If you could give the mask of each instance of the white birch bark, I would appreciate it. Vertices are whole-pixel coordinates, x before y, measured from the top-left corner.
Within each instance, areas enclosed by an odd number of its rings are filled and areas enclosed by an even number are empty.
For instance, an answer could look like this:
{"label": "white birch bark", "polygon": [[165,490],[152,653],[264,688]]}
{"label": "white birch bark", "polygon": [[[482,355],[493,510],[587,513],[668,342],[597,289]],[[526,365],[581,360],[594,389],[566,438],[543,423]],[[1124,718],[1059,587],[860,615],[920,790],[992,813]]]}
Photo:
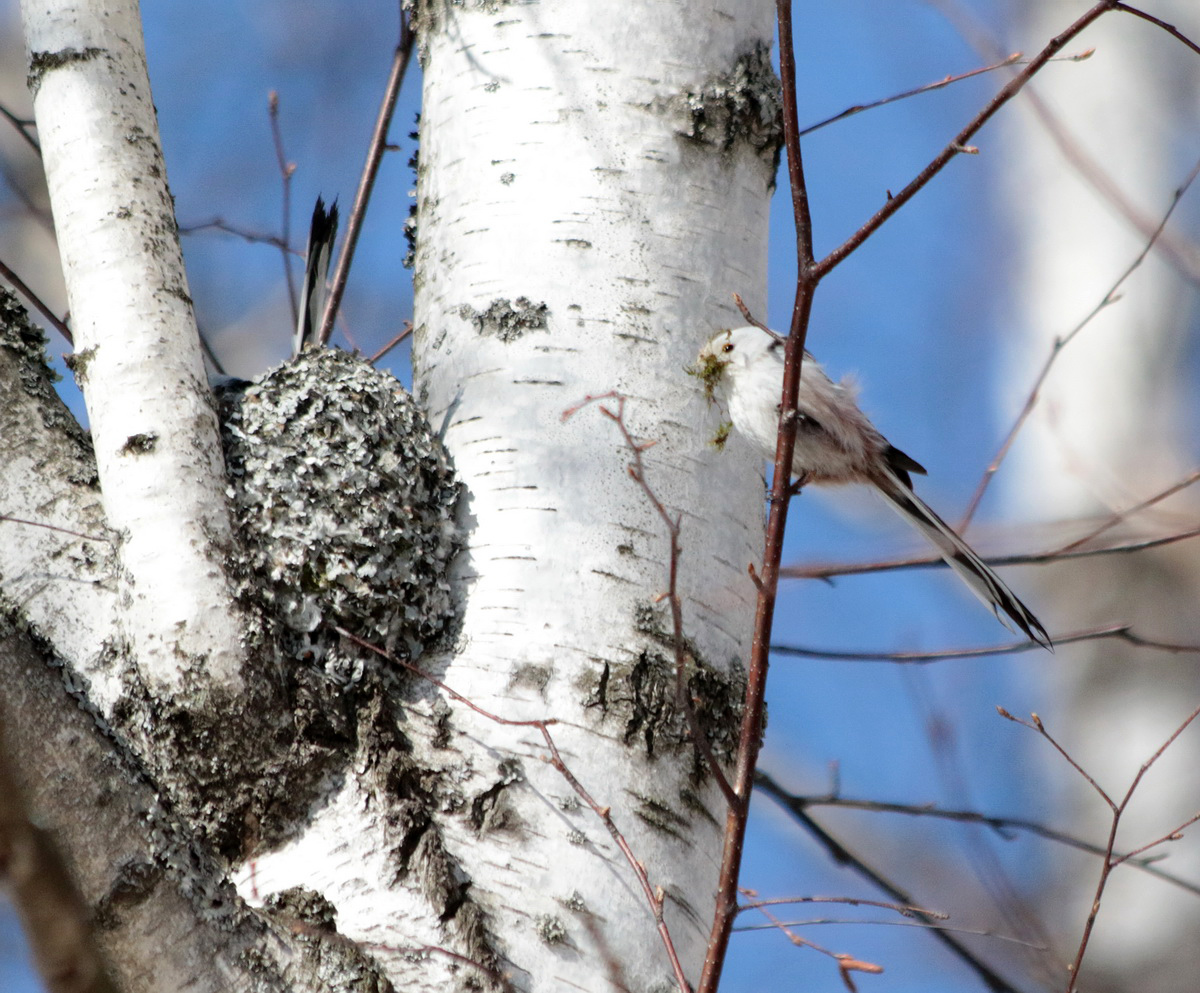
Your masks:
{"label": "white birch bark", "polygon": [[34,106],[72,316],[76,373],[84,388],[108,523],[120,541],[123,633],[133,648],[139,673],[154,690],[176,695],[211,683],[231,693],[239,689],[244,652],[222,557],[230,537],[219,439],[204,373],[149,86],[136,0],[52,0],[22,5]]}
{"label": "white birch bark", "polygon": [[[493,722],[449,692],[366,656],[361,672],[336,683],[308,659],[239,669],[244,634],[262,663],[273,659],[236,610],[211,551],[226,542],[220,473],[154,129],[134,7],[26,6],[39,114],[92,420],[106,524],[120,535],[121,603],[101,561],[87,625],[68,631],[53,615],[69,594],[51,583],[27,613],[12,599],[29,591],[5,572],[6,606],[40,637],[12,646],[9,672],[33,692],[0,700],[17,713],[24,778],[61,829],[84,894],[105,920],[104,947],[126,989],[670,989],[675,979],[636,876],[600,820],[552,765],[538,729]],[[634,454],[596,405],[562,417],[589,394],[621,391],[627,428],[643,443],[647,483],[681,524],[685,680],[705,739],[721,761],[732,756],[755,592],[746,569],[761,550],[762,488],[756,458],[733,442],[721,453],[707,444],[717,426],[684,368],[714,328],[738,322],[732,292],[763,312],[767,207],[778,149],[777,86],[765,57],[774,27],[768,0],[727,9],[643,0],[637,4],[427,3],[417,11],[427,65],[418,215],[418,392],[451,453],[464,494],[459,514],[466,546],[453,581],[460,610],[454,635],[418,662],[471,702],[509,720],[545,719],[568,768],[610,814],[665,901],[666,922],[688,979],[697,979],[711,917],[725,806],[678,707],[667,588],[670,546],[665,526],[627,470]],[[36,736],[56,707],[93,752],[73,781],[60,745]],[[102,527],[93,491],[76,485],[60,524],[88,534]],[[343,360],[311,363],[315,390],[326,366],[369,388]],[[28,544],[31,573],[62,549]],[[205,674],[236,694],[188,694]],[[37,666],[65,664],[65,698]],[[352,532],[359,521],[343,507],[327,525]],[[198,607],[185,617],[175,603],[182,588]],[[68,831],[90,817],[104,830]],[[39,492],[19,496],[37,514]]]}
{"label": "white birch bark", "polygon": [[[612,816],[666,899],[666,919],[689,979],[697,979],[711,917],[724,804],[688,743],[674,700],[669,614],[655,599],[667,589],[668,543],[665,527],[626,470],[632,458],[615,425],[593,405],[563,419],[586,396],[621,391],[629,430],[654,446],[645,452],[647,481],[683,526],[680,577],[689,660],[700,716],[717,753],[728,758],[755,594],[746,570],[760,550],[762,482],[751,454],[708,447],[715,426],[684,369],[713,328],[740,321],[729,297],[735,291],[763,312],[767,205],[776,144],[752,147],[757,131],[774,135],[772,114],[759,123],[757,100],[773,108],[774,87],[750,68],[772,34],[771,6],[643,2],[422,4],[418,10],[425,78],[416,223],[416,391],[444,438],[466,492],[461,514],[468,544],[456,577],[465,608],[455,648],[420,662],[474,704],[510,720],[553,719],[552,734],[569,768]],[[258,858],[242,889],[263,894],[302,882],[334,899],[346,934],[371,941],[402,989],[444,989],[464,967],[443,954],[415,963],[403,950],[433,944],[492,966],[524,990],[669,989],[673,977],[637,880],[603,826],[553,766],[537,729],[499,725],[441,691],[409,708],[406,730],[416,764],[436,772],[438,802],[398,885],[387,887],[406,826],[373,807],[370,790],[349,778],[304,836],[276,855]]]}
{"label": "white birch bark", "polygon": [[[1098,50],[1090,61],[1042,73],[1035,86],[1061,122],[1057,143],[1029,107],[1009,118],[1012,154],[1006,170],[1017,248],[1011,356],[1003,378],[1010,417],[1055,337],[1065,334],[1090,311],[1146,244],[1148,232],[1136,229],[1061,152],[1061,141],[1091,159],[1151,227],[1161,218],[1195,154],[1194,146],[1173,147],[1175,136],[1192,133],[1181,120],[1193,120],[1197,59],[1168,35],[1132,17],[1112,13],[1080,39]],[[1007,494],[1035,517],[1052,520],[1117,512],[1172,484],[1188,470],[1181,357],[1193,294],[1161,253],[1154,253],[1121,289],[1121,300],[1098,315],[1062,354],[1007,471]],[[1194,661],[1105,641],[1060,652],[1052,676],[1073,710],[1072,724],[1051,729],[1115,796],[1194,704]],[[1055,630],[1075,630],[1124,622],[1148,636],[1181,643],[1197,642],[1195,553],[1185,544],[1150,553],[1071,564],[1044,585]],[[1092,989],[1190,990],[1199,962],[1191,936],[1200,922],[1195,898],[1170,886],[1118,871],[1107,893],[1088,955],[1084,983]],[[1187,744],[1180,743],[1141,790],[1124,821],[1123,844],[1133,848],[1173,829],[1194,808],[1200,783]],[[1063,862],[1062,942],[1071,950],[1092,900],[1098,866]],[[1030,51],[1079,13],[1075,3],[1027,4],[1018,47]],[[1105,837],[1109,812],[1082,780],[1063,773],[1074,795],[1070,824],[1091,838]],[[1194,3],[1166,1],[1150,11],[1195,37],[1200,28]],[[1176,845],[1164,867],[1191,879],[1200,869],[1194,847]],[[1132,526],[1134,533],[1162,532],[1179,521],[1172,513]]]}

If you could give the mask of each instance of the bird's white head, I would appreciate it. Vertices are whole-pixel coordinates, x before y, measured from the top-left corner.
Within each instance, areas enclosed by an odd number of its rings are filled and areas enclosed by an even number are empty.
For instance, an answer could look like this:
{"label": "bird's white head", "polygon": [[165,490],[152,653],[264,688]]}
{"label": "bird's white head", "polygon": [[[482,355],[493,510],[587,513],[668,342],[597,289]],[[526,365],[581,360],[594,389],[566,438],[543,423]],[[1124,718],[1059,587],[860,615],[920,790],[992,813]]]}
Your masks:
{"label": "bird's white head", "polygon": [[702,381],[706,396],[711,399],[725,394],[735,380],[750,367],[752,362],[775,347],[778,341],[760,328],[752,326],[721,330],[711,337],[701,350],[695,363],[688,371]]}

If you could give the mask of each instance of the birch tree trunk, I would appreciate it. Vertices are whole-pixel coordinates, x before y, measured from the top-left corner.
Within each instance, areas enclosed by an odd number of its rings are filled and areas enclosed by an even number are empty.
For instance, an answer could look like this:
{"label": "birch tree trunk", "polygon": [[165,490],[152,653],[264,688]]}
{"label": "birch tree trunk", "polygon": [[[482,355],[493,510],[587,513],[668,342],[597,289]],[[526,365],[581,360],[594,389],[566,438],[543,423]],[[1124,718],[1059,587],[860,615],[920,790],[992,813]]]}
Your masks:
{"label": "birch tree trunk", "polygon": [[[1104,18],[1083,38],[1098,54],[1067,72],[1042,74],[1035,87],[1054,115],[1049,119],[1027,107],[1013,118],[1008,191],[1014,208],[1019,309],[1011,317],[1018,334],[1005,380],[1015,405],[1056,336],[1063,336],[1094,307],[1145,246],[1194,158],[1196,58],[1181,45],[1146,23],[1116,14]],[[1052,520],[1095,515],[1100,521],[1174,484],[1189,468],[1183,373],[1192,291],[1181,278],[1195,263],[1180,208],[1157,248],[1121,288],[1119,302],[1103,310],[1061,354],[1026,436],[1016,450],[1009,494],[1039,517]],[[1075,756],[1114,795],[1122,794],[1135,773],[1195,703],[1195,661],[1107,640],[1074,647],[1051,670],[1070,713],[1070,726],[1054,728]],[[1073,562],[1045,584],[1060,631],[1127,623],[1146,637],[1193,645],[1200,635],[1195,604],[1200,581],[1193,543],[1184,542],[1151,552]],[[1195,987],[1197,904],[1186,892],[1118,871],[1109,885],[1085,965],[1083,985],[1100,990],[1182,991]],[[1185,741],[1164,756],[1122,820],[1122,845],[1132,849],[1172,830],[1196,808],[1197,767]],[[1070,950],[1092,901],[1098,867],[1062,862],[1060,920],[1072,922],[1061,939]],[[1074,794],[1069,822],[1089,837],[1105,837],[1110,813],[1085,783],[1069,774],[1065,785]],[[1046,38],[1070,19],[1078,5],[1039,2],[1025,5],[1022,38]],[[1186,496],[1125,525],[1132,534],[1171,531],[1188,504]],[[1152,11],[1193,38],[1200,27],[1194,3],[1163,0]],[[1195,845],[1163,848],[1169,871],[1194,879],[1199,865]]]}
{"label": "birch tree trunk", "polygon": [[[407,554],[382,549],[365,523],[377,507],[415,520],[427,510],[402,488],[339,504],[343,481],[376,472],[402,429],[438,464],[443,442],[460,487],[447,633],[424,638],[353,625],[307,586],[328,578],[309,557],[303,579],[271,587],[278,617],[260,602],[271,582],[234,565],[260,537],[226,508],[213,405],[204,388],[144,67],[136,4],[61,1],[25,7],[36,99],[94,436],[88,443],[47,390],[31,335],[14,313],[0,369],[11,389],[4,511],[64,529],[24,528],[2,553],[9,678],[27,689],[5,697],[4,721],[35,806],[59,834],[85,897],[105,922],[101,940],[123,989],[668,989],[677,982],[651,909],[656,894],[684,975],[697,979],[711,916],[725,809],[677,696],[677,654],[668,600],[672,546],[651,494],[680,526],[681,678],[706,747],[720,762],[732,758],[755,591],[746,569],[761,550],[761,479],[751,452],[709,445],[716,427],[685,368],[713,329],[739,322],[731,293],[763,312],[767,209],[779,150],[778,87],[769,63],[773,5],[759,0],[730,12],[718,3],[420,3],[414,12],[425,71],[415,248],[417,397],[441,443],[418,422],[370,422],[367,408],[408,403],[382,375],[320,356],[268,376],[253,395],[260,407],[295,387],[303,398],[278,419],[296,425],[323,403],[336,410],[311,439],[358,430],[353,446],[299,452],[291,510],[333,482],[311,525],[356,538],[364,559],[332,586],[356,591]],[[229,428],[284,458],[251,430],[249,412]],[[44,736],[49,719],[70,730],[71,746]],[[243,496],[252,471],[227,451]],[[390,661],[351,642],[387,642]],[[640,457],[648,493],[628,471]]]}

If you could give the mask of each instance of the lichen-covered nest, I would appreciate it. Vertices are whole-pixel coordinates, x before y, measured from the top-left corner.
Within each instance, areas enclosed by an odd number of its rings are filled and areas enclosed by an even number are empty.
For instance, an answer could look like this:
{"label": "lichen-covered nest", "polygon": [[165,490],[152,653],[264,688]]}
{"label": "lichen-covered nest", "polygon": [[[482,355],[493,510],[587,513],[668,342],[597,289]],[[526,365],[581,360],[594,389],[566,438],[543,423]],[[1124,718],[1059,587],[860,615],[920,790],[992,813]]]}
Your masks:
{"label": "lichen-covered nest", "polygon": [[240,533],[232,570],[239,579],[239,596],[250,609],[252,623],[281,660],[315,661],[336,678],[351,680],[361,671],[361,655],[332,629],[336,625],[405,658],[415,658],[425,646],[445,634],[455,612],[446,571],[461,544],[454,518],[459,489],[444,449],[409,393],[393,377],[340,350],[308,348],[300,357],[271,370],[244,391],[222,398],[222,428],[231,500]]}

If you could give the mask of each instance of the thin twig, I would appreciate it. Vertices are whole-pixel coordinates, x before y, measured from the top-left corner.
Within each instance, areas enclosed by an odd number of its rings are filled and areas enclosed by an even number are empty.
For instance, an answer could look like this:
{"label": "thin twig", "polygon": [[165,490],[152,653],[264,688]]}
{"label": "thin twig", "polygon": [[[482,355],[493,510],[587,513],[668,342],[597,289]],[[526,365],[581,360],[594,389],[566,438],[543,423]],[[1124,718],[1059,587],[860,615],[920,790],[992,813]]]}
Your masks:
{"label": "thin twig", "polygon": [[1200,54],[1200,46],[1180,32],[1175,26],[1164,21],[1126,3],[1117,2],[1114,9],[1128,13],[1154,24],[1174,37],[1197,54]]}
{"label": "thin twig", "polygon": [[[801,130],[800,136],[804,137],[818,130],[857,114],[940,89],[977,76],[1015,65],[1024,64],[1023,56],[1019,53],[1013,53],[1003,60],[955,75],[948,75],[941,79],[898,94],[864,104],[855,105],[833,116]],[[1060,56],[1047,60],[1051,62],[1080,62],[1088,59],[1095,53],[1093,48],[1074,55]]]}
{"label": "thin twig", "polygon": [[1072,551],[1087,543],[1136,514],[1151,507],[1190,486],[1200,479],[1200,470],[1196,470],[1152,496],[1124,510],[1114,513],[1104,522],[1085,535],[1061,547],[1057,552],[1062,553]]}
{"label": "thin twig", "polygon": [[369,364],[373,365],[380,361],[386,354],[401,343],[411,335],[413,331],[413,325],[411,321],[404,321],[404,329],[368,359]]}
{"label": "thin twig", "polygon": [[[797,823],[811,834],[835,862],[848,868],[900,903],[916,906],[917,902],[908,892],[887,878],[851,851],[814,819],[806,810],[787,807],[788,811]],[[1019,993],[1018,988],[1006,980],[951,933],[936,927],[939,918],[917,913],[916,917],[926,926],[926,932],[941,943],[976,974],[992,993]],[[778,795],[767,793],[782,804],[783,791]]]}
{"label": "thin twig", "polygon": [[95,536],[42,522],[28,520],[7,515],[0,515],[0,522],[6,522],[41,528],[66,534],[88,541],[105,542],[111,543],[112,539],[101,536]]}
{"label": "thin twig", "polygon": [[1167,834],[1122,856],[1115,855],[1116,838],[1122,817],[1147,772],[1188,727],[1200,716],[1200,706],[1193,710],[1140,767],[1120,801],[1115,801],[1050,732],[1035,712],[1028,721],[1016,717],[1001,707],[996,708],[1002,717],[1035,731],[1063,757],[1103,800],[1112,812],[1109,834],[1097,886],[1083,930],[1074,961],[1070,967],[1066,993],[1074,993],[1098,915],[1109,878],[1113,870],[1134,855],[1140,855],[1150,848],[1180,838],[1183,828],[1200,819],[1200,815],[1194,815]]}
{"label": "thin twig", "polygon": [[281,234],[278,242],[280,246],[292,315],[292,323],[293,329],[298,322],[298,297],[291,264],[290,238],[291,196],[291,182],[297,165],[287,161],[279,118],[279,96],[277,91],[270,91],[268,101],[268,109],[271,133],[282,185],[282,215]]}
{"label": "thin twig", "polygon": [[681,553],[679,517],[670,514],[646,478],[643,454],[654,442],[637,442],[630,433],[624,418],[626,396],[613,391],[604,395],[590,396],[563,413],[562,420],[567,420],[585,406],[608,399],[617,401],[616,412],[602,405],[600,411],[616,424],[633,460],[628,469],[630,477],[638,484],[646,498],[667,529],[669,540],[668,590],[665,596],[670,605],[672,621],[672,646],[674,650],[676,702],[686,719],[696,748],[705,762],[729,805],[739,802],[700,725],[687,688],[681,601],[678,595],[678,566]]}
{"label": "thin twig", "polygon": [[[771,652],[782,655],[841,661],[882,662],[897,664],[927,664],[941,661],[1018,654],[1039,648],[1037,644],[1025,640],[998,645],[919,652],[867,652],[821,649],[787,645],[772,645]],[[1141,647],[1177,654],[1200,654],[1200,646],[1165,642],[1138,635],[1127,625],[1119,625],[1054,636],[1053,641],[1056,646],[1081,642],[1116,639]]]}
{"label": "thin twig", "polygon": [[216,217],[211,220],[189,225],[181,225],[179,229],[181,234],[193,234],[208,230],[216,230],[233,235],[253,244],[263,244],[278,249],[289,251],[294,255],[299,256],[299,251],[291,249],[287,246],[286,242],[277,235],[252,231],[238,227],[226,221],[222,218]]}
{"label": "thin twig", "polygon": [[843,261],[910,200],[952,160],[969,147],[969,141],[998,110],[1021,90],[1029,80],[1076,36],[1094,21],[1117,6],[1116,0],[1103,0],[1080,17],[1068,28],[1049,42],[1046,47],[1003,87],[1000,91],[917,176],[898,193],[889,197],[883,206],[849,238],[815,265],[814,278],[821,279]]}
{"label": "thin twig", "polygon": [[[850,974],[854,972],[863,972],[871,974],[882,974],[884,970],[881,966],[860,959],[845,953],[836,953],[796,933],[791,925],[778,919],[767,907],[776,901],[756,901],[741,908],[754,907],[769,921],[769,927],[779,930],[797,947],[807,947],[836,961],[844,984],[849,990],[854,991],[856,987]],[[755,930],[754,926],[738,927],[738,931]],[[741,893],[754,895],[754,891],[740,888]],[[812,898],[813,902],[820,902],[820,898]],[[883,904],[875,904],[881,906],[890,906]],[[859,901],[846,901],[854,903]]]}
{"label": "thin twig", "polygon": [[852,906],[866,906],[895,911],[902,916],[908,917],[923,915],[939,919],[949,919],[949,914],[920,907],[888,901],[881,901],[855,897],[800,896],[760,899],[754,891],[739,886],[740,893],[751,897],[750,901],[740,904],[739,913],[767,906],[778,906],[813,903],[828,903]]}
{"label": "thin twig", "polygon": [[[986,815],[977,811],[944,808],[931,804],[906,804],[848,798],[835,793],[820,795],[799,795],[788,792],[769,775],[760,771],[756,776],[755,785],[790,811],[804,811],[814,807],[829,807],[981,825],[990,828],[1005,841],[1011,840],[1013,832],[1019,831],[1093,855],[1106,855],[1105,848],[1032,820],[1023,818]],[[1147,845],[1118,856],[1122,862],[1192,894],[1200,896],[1200,883],[1191,882],[1159,867],[1159,856],[1141,858],[1140,854]]]}
{"label": "thin twig", "polygon": [[733,298],[744,319],[751,325],[763,331],[777,341],[782,341],[783,337],[755,317],[751,312],[744,302],[740,294],[734,293]]}
{"label": "thin twig", "polygon": [[[1073,559],[1113,554],[1129,553],[1151,549],[1200,536],[1200,526],[1168,535],[1122,542],[1096,548],[1064,552],[1058,549],[984,557],[983,561],[992,566],[1031,565],[1049,565]],[[900,570],[947,567],[945,561],[934,554],[922,554],[909,557],[861,563],[820,563],[804,566],[789,566],[781,569],[781,577],[787,579],[818,579],[827,581],[840,576],[861,575]]]}
{"label": "thin twig", "polygon": [[408,12],[402,8],[400,12],[400,36],[395,51],[389,76],[368,149],[367,157],[349,217],[345,235],[335,268],[323,316],[320,321],[317,341],[324,346],[332,334],[335,320],[346,286],[350,269],[380,163],[387,148],[387,136],[398,97],[412,53],[415,37],[410,25]]}
{"label": "thin twig", "polygon": [[5,106],[0,103],[0,115],[10,122],[14,128],[40,159],[41,149],[39,143],[33,136],[32,132],[36,127],[35,121],[18,117]]}

